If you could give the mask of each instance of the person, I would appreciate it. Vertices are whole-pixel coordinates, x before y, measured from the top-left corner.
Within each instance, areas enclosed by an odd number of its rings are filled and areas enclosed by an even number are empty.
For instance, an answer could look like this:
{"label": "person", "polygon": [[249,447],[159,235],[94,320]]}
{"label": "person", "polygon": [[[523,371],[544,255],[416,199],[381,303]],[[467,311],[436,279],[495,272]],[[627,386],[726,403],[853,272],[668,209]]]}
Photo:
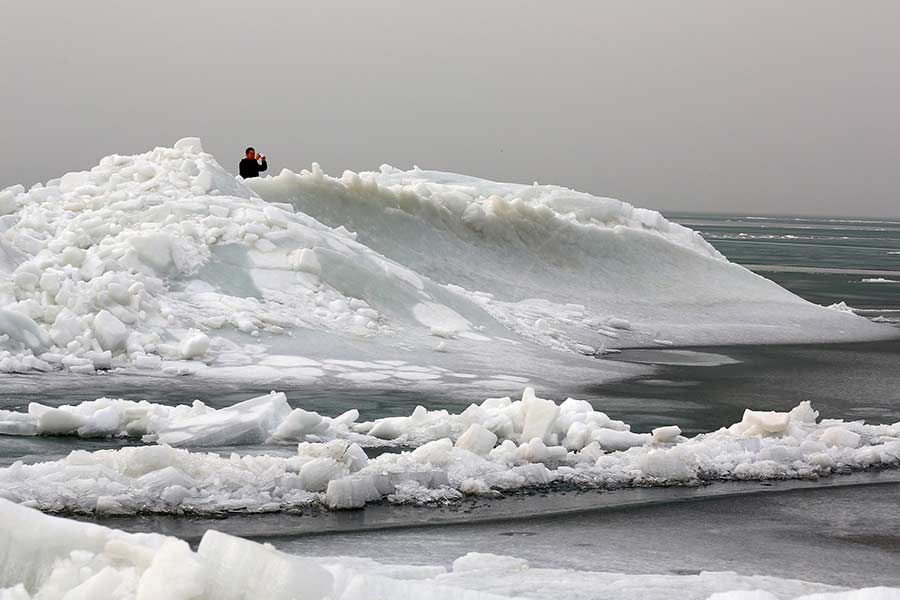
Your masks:
{"label": "person", "polygon": [[240,176],[245,179],[249,178],[258,177],[260,173],[267,170],[267,164],[265,155],[258,155],[253,147],[248,147],[245,151],[245,158],[240,161],[239,168]]}

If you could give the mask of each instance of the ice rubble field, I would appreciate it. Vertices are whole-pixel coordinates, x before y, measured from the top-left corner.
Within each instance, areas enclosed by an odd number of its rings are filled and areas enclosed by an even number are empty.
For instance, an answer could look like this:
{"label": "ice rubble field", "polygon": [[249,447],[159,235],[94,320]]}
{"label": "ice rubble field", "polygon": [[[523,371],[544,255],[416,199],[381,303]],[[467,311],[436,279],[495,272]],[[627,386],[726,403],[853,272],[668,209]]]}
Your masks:
{"label": "ice rubble field", "polygon": [[[859,340],[894,336],[895,331],[843,311],[815,306],[725,259],[694,232],[651,211],[553,186],[501,184],[447,173],[384,167],[378,172],[328,177],[318,169],[243,182],[222,169],[194,137],[138,156],[108,156],[92,169],[32,187],[0,190],[0,371],[91,373],[101,370],[315,382],[330,378],[344,385],[476,382],[485,389],[520,386],[536,373],[577,365],[595,381],[631,367],[599,363],[593,357],[618,346]],[[171,406],[106,398],[58,408],[32,402],[26,412],[0,411],[0,434],[139,438],[145,445],[96,452],[74,451],[61,460],[0,468],[0,589],[0,600],[48,599],[331,598],[663,598],[770,599],[776,598],[897,599],[900,591],[880,588],[852,592],[809,582],[723,573],[688,576],[578,572],[532,568],[518,558],[472,554],[445,566],[382,565],[367,559],[298,557],[210,530],[195,551],[179,540],[154,534],[130,534],[41,514],[33,509],[107,514],[264,512],[319,507],[349,509],[380,501],[427,504],[543,486],[691,485],[725,479],[811,478],[849,471],[900,466],[900,426],[821,419],[807,402],[784,414],[746,411],[740,424],[686,439],[675,425],[641,433],[578,400],[546,401],[527,388],[520,400],[492,397],[457,414],[417,407],[410,416],[361,421],[356,409],[331,417],[289,406],[284,395],[275,392],[217,410],[202,403]],[[220,455],[203,447],[278,444],[278,455]],[[366,448],[394,449],[370,459]]]}
{"label": "ice rubble field", "polygon": [[[569,398],[560,404],[538,397],[527,387],[521,399],[490,398],[457,414],[417,407],[409,417],[388,417],[360,423],[356,409],[333,418],[289,407],[283,393],[271,393],[217,411],[200,403],[173,407],[106,399],[53,408],[32,403],[28,413],[2,412],[0,428],[7,433],[97,436],[112,435],[142,436],[154,445],[91,452],[74,451],[61,460],[29,464],[19,462],[0,470],[0,497],[46,510],[127,514],[143,512],[213,513],[281,511],[323,505],[332,509],[359,508],[372,501],[421,504],[454,502],[466,495],[491,495],[552,484],[608,488],[639,485],[690,485],[721,480],[811,478],[864,469],[900,466],[900,423],[881,425],[821,419],[807,401],[784,413],[746,410],[741,423],[686,439],[677,426],[658,427],[649,433],[633,433],[628,425],[592,408],[589,403]],[[296,456],[247,455],[192,451],[184,447],[267,443],[298,443]],[[401,449],[369,459],[363,447],[387,445]]]}
{"label": "ice rubble field", "polygon": [[[384,358],[388,348],[450,367],[470,356],[487,373],[518,360],[535,371],[546,365],[546,348],[570,352],[567,361],[599,371],[597,362],[584,357],[616,346],[869,339],[894,335],[894,331],[849,314],[812,305],[722,257],[696,233],[646,209],[557,187],[502,184],[438,172],[394,170],[327,177],[318,168],[245,183],[223,170],[194,137],[141,155],[104,157],[95,168],[31,187],[13,186],[0,192],[0,372],[64,370],[87,374],[99,369],[135,369],[184,374],[220,367],[218,373],[245,376],[288,374],[311,382],[326,375],[320,359]],[[381,374],[345,368],[347,381],[417,381],[396,369]],[[421,376],[422,380],[451,376],[453,368]]]}
{"label": "ice rubble field", "polygon": [[0,499],[0,600],[130,600],[236,600],[259,597],[268,600],[384,600],[418,598],[477,600],[518,597],[550,599],[603,598],[613,600],[682,598],[724,600],[773,600],[793,598],[832,600],[895,600],[900,598],[900,589],[874,588],[851,591],[822,584],[760,576],[744,576],[729,572],[703,572],[697,575],[647,574],[643,575],[532,568],[525,561],[507,556],[471,553],[454,561],[450,569],[440,566],[383,565],[369,559],[300,557],[278,552],[275,548],[210,530],[205,534],[195,552],[182,540],[157,534],[130,534],[96,525],[56,518]]}

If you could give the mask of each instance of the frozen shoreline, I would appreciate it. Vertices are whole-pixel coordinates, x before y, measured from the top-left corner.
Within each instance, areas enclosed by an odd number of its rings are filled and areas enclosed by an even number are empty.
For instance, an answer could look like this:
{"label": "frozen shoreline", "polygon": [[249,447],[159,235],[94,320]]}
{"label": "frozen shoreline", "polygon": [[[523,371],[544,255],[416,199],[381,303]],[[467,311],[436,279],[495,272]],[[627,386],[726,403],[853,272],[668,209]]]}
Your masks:
{"label": "frozen shoreline", "polygon": [[0,519],[17,525],[0,530],[0,597],[4,600],[29,600],[38,592],[40,598],[87,597],[96,600],[129,598],[179,600],[224,600],[253,597],[275,600],[283,598],[358,600],[377,598],[435,597],[486,600],[513,597],[570,598],[578,594],[602,594],[610,599],[629,598],[638,593],[643,598],[668,598],[676,587],[683,599],[746,600],[751,589],[756,600],[800,598],[807,600],[894,599],[900,591],[877,587],[848,594],[847,589],[797,580],[723,572],[691,575],[577,572],[530,567],[527,561],[506,556],[472,553],[455,560],[450,570],[443,566],[384,565],[367,558],[306,558],[283,553],[273,548],[213,531],[206,532],[195,553],[184,541],[156,534],[131,534],[49,516],[0,500]]}

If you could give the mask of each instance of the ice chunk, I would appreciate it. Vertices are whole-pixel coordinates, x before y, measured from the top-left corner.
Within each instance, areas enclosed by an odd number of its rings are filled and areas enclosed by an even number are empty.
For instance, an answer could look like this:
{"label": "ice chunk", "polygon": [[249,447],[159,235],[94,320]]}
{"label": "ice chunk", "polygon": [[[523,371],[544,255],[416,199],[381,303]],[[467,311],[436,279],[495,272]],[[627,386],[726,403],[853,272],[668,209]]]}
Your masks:
{"label": "ice chunk", "polygon": [[18,204],[15,199],[15,194],[10,190],[2,190],[0,193],[0,216],[7,215],[15,212],[18,208]]}
{"label": "ice chunk", "polygon": [[368,433],[377,438],[388,440],[396,439],[406,430],[406,426],[409,420],[409,417],[387,417],[375,421]]}
{"label": "ice chunk", "polygon": [[129,239],[136,262],[135,267],[162,275],[168,275],[177,269],[175,253],[176,238],[170,235],[158,233],[135,235]]}
{"label": "ice chunk", "polygon": [[521,437],[523,443],[535,438],[546,442],[553,431],[560,407],[553,402],[536,397],[533,388],[528,387],[524,390],[522,398],[525,414]]}
{"label": "ice chunk", "polygon": [[564,447],[558,446],[548,446],[539,438],[532,438],[529,442],[525,442],[520,446],[519,453],[520,458],[524,461],[532,463],[541,463],[549,461],[559,461],[563,459],[567,456],[567,451]]}
{"label": "ice chunk", "polygon": [[56,345],[63,348],[78,336],[82,334],[84,328],[78,316],[65,306],[57,315],[51,328],[49,333],[52,340]]}
{"label": "ice chunk", "polygon": [[0,589],[20,583],[33,590],[49,576],[53,569],[54,562],[64,559],[74,550],[101,552],[110,538],[109,530],[98,525],[83,523],[45,515],[37,511],[0,499],[0,523],[5,524],[0,529],[0,555],[3,559],[0,563]]}
{"label": "ice chunk", "polygon": [[600,444],[603,449],[609,451],[622,451],[630,448],[642,446],[653,438],[648,434],[639,434],[629,431],[619,431],[608,429],[596,429],[591,435],[592,439]]}
{"label": "ice chunk", "polygon": [[165,466],[167,467],[151,471],[135,479],[134,482],[134,487],[154,493],[160,493],[167,489],[175,486],[186,489],[192,488],[196,486],[196,481],[190,477],[180,469],[174,466]]}
{"label": "ice chunk", "polygon": [[792,422],[803,424],[814,424],[819,415],[819,413],[813,409],[809,401],[802,401],[789,412],[790,417]]}
{"label": "ice chunk", "polygon": [[356,475],[329,481],[324,500],[330,509],[341,509],[360,508],[370,501],[380,499],[381,495],[376,487],[373,476],[369,475]]}
{"label": "ice chunk", "polygon": [[132,355],[132,363],[135,368],[146,370],[159,370],[162,366],[162,361],[161,357],[154,355],[149,355],[142,352],[137,352]]}
{"label": "ice chunk", "polygon": [[115,351],[124,349],[129,333],[127,328],[124,323],[107,310],[101,310],[94,318],[92,325],[93,332],[100,345],[104,350]]}
{"label": "ice chunk", "polygon": [[[207,586],[205,566],[185,542],[171,538],[165,540],[156,552],[149,566],[141,575],[136,592],[136,600],[188,600],[200,598]],[[114,585],[106,589],[115,589]]]}
{"label": "ice chunk", "polygon": [[670,443],[675,441],[681,434],[681,428],[675,425],[669,426],[659,427],[652,430],[652,438],[654,442],[661,443]]}
{"label": "ice chunk", "polygon": [[118,434],[122,429],[122,414],[118,408],[114,406],[107,406],[97,410],[92,413],[84,425],[78,427],[77,432],[80,437],[102,437]]}
{"label": "ice chunk", "polygon": [[175,446],[207,446],[233,444],[247,444],[264,443],[280,423],[291,411],[284,393],[273,393],[267,395],[256,397],[213,412],[182,420],[162,428],[157,433],[159,442]]}
{"label": "ice chunk", "polygon": [[191,330],[188,335],[181,342],[179,347],[181,357],[185,359],[196,358],[201,358],[207,354],[209,347],[209,337],[204,333],[197,330]]}
{"label": "ice chunk", "polygon": [[481,571],[487,571],[495,574],[501,572],[512,572],[521,571],[528,568],[528,562],[523,559],[487,553],[471,552],[453,561],[452,567],[453,573],[469,573]]}
{"label": "ice chunk", "polygon": [[861,440],[861,435],[842,427],[834,426],[826,429],[821,435],[819,439],[822,443],[833,446],[848,448],[857,448]]}
{"label": "ice chunk", "polygon": [[49,348],[50,344],[49,337],[34,320],[27,316],[4,308],[0,308],[0,335],[5,334],[22,344],[34,353],[39,353]]}
{"label": "ice chunk", "polygon": [[112,567],[105,567],[98,572],[86,578],[82,582],[71,589],[65,595],[65,600],[93,600],[109,598],[110,600],[114,597],[110,594],[121,587],[125,579],[121,573]]}
{"label": "ice chunk", "polygon": [[197,154],[202,153],[203,149],[201,139],[196,137],[186,137],[178,140],[174,145],[174,149],[190,153]]}
{"label": "ice chunk", "polygon": [[321,266],[318,258],[314,250],[305,248],[295,251],[291,256],[294,270],[302,271],[317,275],[321,273]]}
{"label": "ice chunk", "polygon": [[786,432],[791,420],[791,414],[786,412],[764,411],[754,411],[747,408],[743,414],[742,422],[730,426],[730,431],[735,434],[747,437],[756,436],[779,435]]}
{"label": "ice chunk", "polygon": [[30,403],[28,409],[30,415],[37,419],[37,428],[40,433],[48,435],[70,434],[75,432],[81,427],[87,425],[88,419],[83,416],[76,414],[57,408],[49,407],[35,403]]}
{"label": "ice chunk", "polygon": [[22,435],[29,436],[38,434],[37,419],[28,414],[18,413],[10,411],[0,410],[0,434],[9,435]]}
{"label": "ice chunk", "polygon": [[591,430],[585,423],[577,421],[571,423],[567,431],[564,441],[564,447],[570,450],[582,450],[591,440],[590,436]]}
{"label": "ice chunk", "polygon": [[696,478],[695,458],[675,448],[670,450],[653,449],[641,456],[639,464],[643,472],[648,477],[671,482],[680,482],[689,481]]}
{"label": "ice chunk", "polygon": [[480,455],[486,455],[491,451],[497,442],[498,438],[494,433],[488,430],[482,425],[475,423],[470,426],[456,441],[455,446]]}
{"label": "ice chunk", "polygon": [[305,463],[301,468],[299,473],[301,480],[303,489],[308,491],[317,492],[326,491],[329,484],[332,480],[343,477],[349,474],[349,468],[345,465],[334,458],[328,457],[317,458]]}
{"label": "ice chunk", "polygon": [[278,426],[272,435],[273,439],[284,440],[292,440],[301,441],[305,440],[306,436],[324,433],[328,429],[328,425],[318,413],[307,411],[299,408],[293,410]]}
{"label": "ice chunk", "polygon": [[440,466],[446,465],[450,458],[450,454],[453,448],[453,444],[451,440],[447,438],[431,441],[423,445],[412,452],[410,456],[413,460],[419,463]]}
{"label": "ice chunk", "polygon": [[311,560],[284,554],[271,547],[210,530],[204,534],[197,551],[209,574],[206,595],[217,600],[244,600],[248,599],[285,600],[320,600],[331,594],[333,579],[329,572]]}

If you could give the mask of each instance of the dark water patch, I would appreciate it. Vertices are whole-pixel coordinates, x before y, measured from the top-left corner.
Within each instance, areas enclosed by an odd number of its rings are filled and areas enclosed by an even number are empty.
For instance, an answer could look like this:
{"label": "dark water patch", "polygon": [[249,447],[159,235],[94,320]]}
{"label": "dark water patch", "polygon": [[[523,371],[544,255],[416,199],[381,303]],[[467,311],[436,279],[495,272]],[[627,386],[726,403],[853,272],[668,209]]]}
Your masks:
{"label": "dark water patch", "polygon": [[[694,228],[731,261],[744,265],[757,265],[758,272],[813,303],[828,305],[843,301],[854,307],[893,309],[900,308],[900,294],[885,283],[882,287],[860,281],[866,277],[853,273],[859,271],[900,272],[900,227],[896,220],[785,218],[676,214],[668,216],[674,220]],[[807,272],[771,271],[787,268],[801,268]],[[834,269],[840,272],[822,272],[823,269]]]}
{"label": "dark water patch", "polygon": [[[647,431],[661,425],[678,424],[687,435],[709,431],[739,421],[745,408],[760,410],[788,410],[805,400],[810,400],[823,418],[863,419],[870,423],[892,423],[900,421],[900,339],[866,343],[817,345],[727,346],[708,349],[735,359],[740,362],[701,368],[683,365],[659,365],[653,375],[603,384],[574,386],[563,391],[573,397],[590,400],[595,407],[631,424],[636,431]],[[628,352],[609,356],[605,360],[628,360]]]}
{"label": "dark water patch", "polygon": [[900,584],[896,552],[892,539],[900,529],[900,517],[894,508],[900,499],[900,483],[829,488],[820,487],[628,505],[569,513],[534,515],[523,528],[522,520],[504,520],[438,527],[413,527],[355,532],[338,531],[296,538],[280,537],[268,539],[278,548],[295,554],[370,556],[387,563],[446,564],[469,551],[511,554],[528,560],[532,566],[632,573],[669,572],[685,574],[703,571],[735,571],[742,574],[797,578],[856,587]]}

